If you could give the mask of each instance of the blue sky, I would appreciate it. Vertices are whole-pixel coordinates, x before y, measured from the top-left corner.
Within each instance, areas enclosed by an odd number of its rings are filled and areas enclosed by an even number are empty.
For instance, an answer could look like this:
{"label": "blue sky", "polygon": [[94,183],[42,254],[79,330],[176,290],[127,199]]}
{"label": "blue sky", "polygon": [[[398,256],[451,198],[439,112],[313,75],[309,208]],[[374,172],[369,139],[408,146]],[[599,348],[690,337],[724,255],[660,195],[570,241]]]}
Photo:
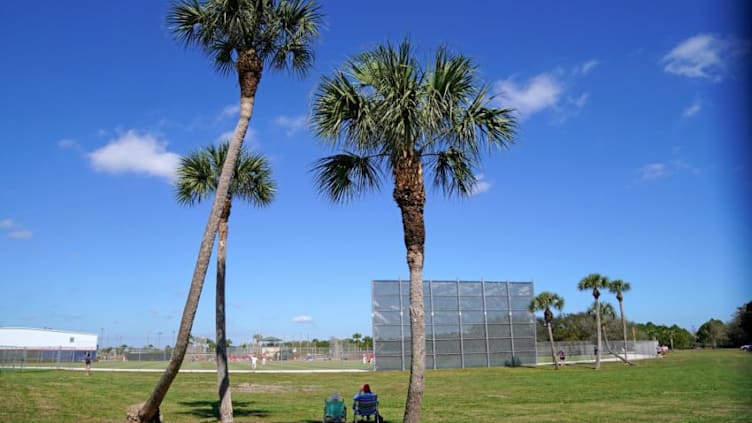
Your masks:
{"label": "blue sky", "polygon": [[[316,158],[332,153],[307,130],[306,118],[317,83],[351,56],[384,42],[410,38],[425,59],[441,44],[473,58],[499,105],[517,108],[520,126],[515,146],[486,156],[477,194],[467,200],[448,199],[431,189],[426,208],[425,279],[534,281],[536,292],[551,290],[566,298],[565,313],[585,310],[592,297],[575,289],[578,281],[592,271],[631,282],[633,288],[624,298],[629,320],[695,328],[711,318],[729,319],[735,308],[752,299],[751,185],[749,72],[750,34],[741,1],[599,2],[468,2],[458,9],[456,1],[384,1],[379,3],[325,2],[326,27],[316,45],[317,63],[305,79],[266,71],[260,86],[246,146],[270,159],[279,188],[275,203],[261,210],[236,202],[231,219],[228,252],[228,334],[237,345],[257,333],[295,339],[370,334],[370,280],[408,278],[399,212],[388,189],[345,205],[335,205],[316,193],[310,169]],[[104,344],[173,344],[210,204],[184,208],[175,202],[172,183],[179,157],[220,140],[235,127],[238,91],[234,78],[218,75],[201,52],[185,49],[172,38],[165,21],[168,2],[143,0],[127,2],[36,2],[33,8],[18,2],[0,3],[2,151],[0,158],[0,326],[48,327],[104,334]],[[192,332],[213,338],[214,266],[210,268]]]}

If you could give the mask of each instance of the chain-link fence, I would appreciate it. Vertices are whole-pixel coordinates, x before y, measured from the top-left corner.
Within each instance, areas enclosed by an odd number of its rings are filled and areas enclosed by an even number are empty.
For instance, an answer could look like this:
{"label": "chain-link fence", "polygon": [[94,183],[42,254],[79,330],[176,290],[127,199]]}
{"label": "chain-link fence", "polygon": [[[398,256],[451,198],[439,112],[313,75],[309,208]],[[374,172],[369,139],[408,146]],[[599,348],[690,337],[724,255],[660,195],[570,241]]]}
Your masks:
{"label": "chain-link fence", "polygon": [[0,346],[0,366],[14,368],[23,368],[27,366],[36,366],[41,365],[59,367],[67,366],[71,363],[83,363],[86,359],[95,360],[98,352],[94,351],[77,350],[66,348],[57,348],[41,349]]}
{"label": "chain-link fence", "polygon": [[[558,358],[563,354],[565,358],[564,362],[574,363],[577,362],[589,362],[595,360],[596,344],[592,342],[580,341],[560,341],[554,343],[554,348]],[[627,341],[627,360],[639,359],[652,358],[657,357],[657,352],[658,342],[653,340],[646,341]],[[609,358],[613,357],[612,352],[624,357],[624,340],[620,341],[611,341],[607,344],[603,341],[601,356],[603,358]],[[537,342],[537,358],[538,364],[547,363],[552,363],[551,348],[550,342]]]}
{"label": "chain-link fence", "polygon": [[[373,370],[373,354],[369,344],[356,343],[351,340],[338,340],[333,338],[322,346],[305,341],[245,344],[241,346],[232,346],[228,348],[227,355],[231,370],[253,370],[253,361],[257,361],[257,370],[321,370],[325,369],[356,370]],[[173,348],[155,348],[111,347],[96,351],[87,351],[62,348],[54,348],[40,349],[0,346],[0,368],[22,369],[26,367],[67,368],[82,368],[87,358],[96,362],[95,368],[132,369],[155,369],[164,368],[172,356]],[[210,369],[216,366],[216,352],[211,343],[197,342],[189,345],[183,363],[183,369]]]}
{"label": "chain-link fence", "polygon": [[[426,354],[426,367],[432,369],[531,365],[535,364],[536,354],[535,345],[536,339],[534,315],[527,310],[533,294],[533,282],[463,281],[423,281]],[[372,281],[372,313],[376,366],[380,370],[404,370],[410,367],[411,343],[409,281],[379,281]]]}

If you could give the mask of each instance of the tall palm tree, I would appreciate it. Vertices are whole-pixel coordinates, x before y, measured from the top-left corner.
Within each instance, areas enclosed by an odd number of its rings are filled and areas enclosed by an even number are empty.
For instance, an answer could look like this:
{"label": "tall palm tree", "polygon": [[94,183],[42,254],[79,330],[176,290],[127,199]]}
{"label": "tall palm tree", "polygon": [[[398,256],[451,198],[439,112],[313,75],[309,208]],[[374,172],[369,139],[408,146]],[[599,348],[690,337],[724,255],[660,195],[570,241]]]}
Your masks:
{"label": "tall palm tree", "polygon": [[619,279],[610,281],[608,286],[608,290],[612,293],[616,294],[616,297],[619,303],[620,313],[621,320],[623,329],[624,351],[624,358],[628,360],[627,351],[627,331],[626,322],[623,305],[623,293],[628,291],[631,289],[631,285],[629,283]]}
{"label": "tall palm tree", "polygon": [[337,202],[344,202],[365,191],[379,189],[384,175],[390,173],[393,184],[393,197],[401,212],[407,264],[410,272],[411,367],[404,422],[419,422],[424,386],[425,354],[425,336],[422,274],[425,236],[424,209],[426,198],[423,175],[425,167],[433,171],[433,183],[447,194],[472,195],[477,181],[474,173],[484,147],[504,147],[512,142],[515,125],[511,110],[491,107],[487,89],[479,86],[474,64],[464,56],[450,53],[446,48],[440,48],[430,68],[423,68],[413,54],[409,41],[405,40],[396,49],[390,44],[380,46],[352,58],[331,77],[324,77],[315,96],[312,119],[317,135],[343,151],[339,154],[319,159],[314,168],[317,183],[321,192]]}
{"label": "tall palm tree", "polygon": [[602,302],[595,302],[588,308],[587,313],[595,318],[598,316],[600,317],[600,325],[601,329],[607,349],[610,350],[609,342],[607,335],[607,325],[606,325],[609,320],[615,319],[616,315],[614,307],[609,303],[600,301]]}
{"label": "tall palm tree", "polygon": [[188,46],[197,46],[210,56],[219,72],[225,74],[236,71],[240,90],[240,112],[216,191],[210,214],[203,235],[172,359],[147,401],[129,409],[129,419],[138,422],[147,422],[159,418],[159,407],[182,363],[207,270],[221,214],[228,194],[231,177],[251,118],[256,92],[265,66],[275,70],[290,70],[302,76],[313,63],[312,43],[318,37],[321,15],[314,0],[179,0],[169,10],[168,21],[174,34]]}
{"label": "tall palm tree", "polygon": [[595,301],[597,342],[596,347],[596,358],[595,369],[598,370],[600,368],[602,343],[601,320],[600,309],[597,305],[600,294],[600,289],[605,289],[608,287],[609,279],[605,276],[595,273],[593,273],[583,278],[578,284],[579,291],[592,290],[592,294]]}
{"label": "tall palm tree", "polygon": [[[233,198],[244,200],[258,207],[270,205],[275,193],[275,184],[271,177],[271,169],[267,161],[263,156],[250,154],[242,150],[236,163],[228,194],[220,218],[218,233],[216,289],[216,346],[218,389],[220,405],[219,410],[222,423],[233,421],[233,413],[227,357],[227,350],[230,341],[226,339],[225,310],[225,290],[226,246],[228,234],[228,225]],[[229,148],[229,142],[224,142],[219,147],[211,146],[182,158],[178,173],[176,192],[177,202],[186,205],[192,205],[209,199],[214,195]]]}
{"label": "tall palm tree", "polygon": [[601,320],[600,324],[603,335],[605,345],[608,352],[615,357],[619,359],[626,364],[630,365],[634,365],[634,364],[611,349],[607,333],[607,322],[616,318],[616,313],[614,308],[610,303],[598,302],[591,305],[587,311],[587,313],[594,317],[600,314]]}
{"label": "tall palm tree", "polygon": [[544,311],[544,319],[547,329],[550,343],[553,362],[555,369],[559,369],[554,343],[551,325],[553,319],[553,315],[551,308],[561,311],[564,306],[564,299],[554,293],[543,291],[531,300],[529,307],[530,312]]}

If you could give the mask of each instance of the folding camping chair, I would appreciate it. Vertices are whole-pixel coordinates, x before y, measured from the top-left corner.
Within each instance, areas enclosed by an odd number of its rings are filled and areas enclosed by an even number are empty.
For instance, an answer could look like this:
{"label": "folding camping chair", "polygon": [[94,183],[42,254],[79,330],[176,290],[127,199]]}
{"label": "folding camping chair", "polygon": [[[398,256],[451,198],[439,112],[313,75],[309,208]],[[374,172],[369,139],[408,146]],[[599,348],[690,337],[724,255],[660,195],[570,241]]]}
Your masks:
{"label": "folding camping chair", "polygon": [[339,394],[334,394],[325,401],[323,417],[322,423],[346,423],[347,419],[347,412],[344,400],[339,398]]}
{"label": "folding camping chair", "polygon": [[[353,422],[359,422],[368,421],[379,422],[378,403],[379,405],[377,394],[369,393],[364,393],[357,396],[353,403]],[[374,420],[370,420],[372,416]]]}

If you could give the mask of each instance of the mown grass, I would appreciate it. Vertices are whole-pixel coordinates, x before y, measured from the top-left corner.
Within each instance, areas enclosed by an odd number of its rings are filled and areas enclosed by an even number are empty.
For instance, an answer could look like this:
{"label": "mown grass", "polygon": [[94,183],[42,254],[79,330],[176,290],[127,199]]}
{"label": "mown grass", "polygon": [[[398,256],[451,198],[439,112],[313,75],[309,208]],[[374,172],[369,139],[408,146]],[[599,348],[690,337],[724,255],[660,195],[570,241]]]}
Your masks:
{"label": "mown grass", "polygon": [[[660,359],[642,361],[632,368],[619,363],[604,363],[600,371],[594,371],[591,365],[570,365],[557,372],[550,366],[535,368],[504,368],[427,371],[422,422],[494,422],[503,421],[526,422],[752,422],[752,354],[733,350],[676,352]],[[155,374],[94,372],[90,377],[79,371],[46,370],[40,371],[0,371],[0,422],[123,422],[127,405],[145,400],[159,377]],[[320,421],[324,398],[335,391],[349,397],[362,383],[369,383],[379,394],[381,411],[389,423],[401,421],[408,379],[407,372],[370,372],[366,373],[314,374],[233,374],[232,380],[235,415],[238,422],[310,423]],[[161,406],[166,422],[216,422],[216,375],[181,373]]]}

